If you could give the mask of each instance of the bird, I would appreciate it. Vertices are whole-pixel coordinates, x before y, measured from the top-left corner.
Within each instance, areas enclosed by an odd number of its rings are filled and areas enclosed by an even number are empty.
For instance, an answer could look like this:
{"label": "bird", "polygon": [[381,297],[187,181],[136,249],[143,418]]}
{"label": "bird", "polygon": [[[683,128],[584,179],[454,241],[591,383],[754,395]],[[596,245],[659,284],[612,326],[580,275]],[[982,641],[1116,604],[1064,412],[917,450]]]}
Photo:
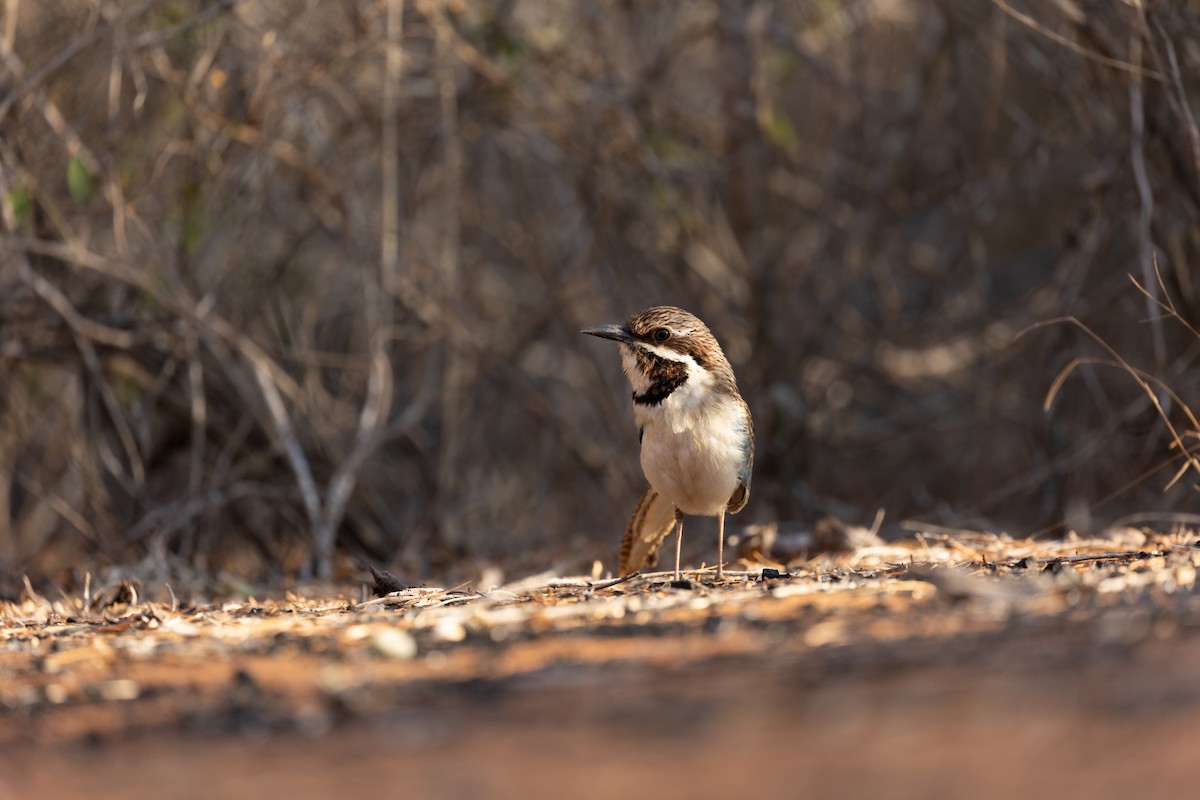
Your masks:
{"label": "bird", "polygon": [[[697,316],[675,306],[653,306],[633,314],[625,322],[586,328],[581,333],[618,342],[622,367],[631,387],[634,418],[639,430],[640,464],[650,487],[640,501],[622,545],[622,562],[626,561],[631,546],[653,544],[653,551],[670,531],[670,521],[659,534],[651,529],[645,542],[632,542],[642,526],[662,527],[646,520],[673,518],[676,540],[674,579],[680,580],[680,559],[684,515],[717,517],[718,525],[717,578],[723,578],[724,515],[741,511],[749,500],[754,452],[754,431],[749,407],[740,394],[732,368],[713,333]],[[621,565],[624,573],[640,567],[640,563]]]}

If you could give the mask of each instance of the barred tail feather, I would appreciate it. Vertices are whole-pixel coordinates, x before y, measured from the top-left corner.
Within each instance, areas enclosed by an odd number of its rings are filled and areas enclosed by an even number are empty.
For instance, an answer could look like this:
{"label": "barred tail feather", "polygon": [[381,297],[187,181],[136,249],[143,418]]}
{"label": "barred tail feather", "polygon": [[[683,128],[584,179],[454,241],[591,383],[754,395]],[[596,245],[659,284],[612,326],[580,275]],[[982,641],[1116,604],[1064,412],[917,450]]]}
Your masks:
{"label": "barred tail feather", "polygon": [[652,488],[648,488],[641,498],[629,522],[621,542],[619,558],[620,573],[623,577],[646,566],[656,566],[659,547],[668,534],[672,531],[675,521],[675,506],[658,495]]}

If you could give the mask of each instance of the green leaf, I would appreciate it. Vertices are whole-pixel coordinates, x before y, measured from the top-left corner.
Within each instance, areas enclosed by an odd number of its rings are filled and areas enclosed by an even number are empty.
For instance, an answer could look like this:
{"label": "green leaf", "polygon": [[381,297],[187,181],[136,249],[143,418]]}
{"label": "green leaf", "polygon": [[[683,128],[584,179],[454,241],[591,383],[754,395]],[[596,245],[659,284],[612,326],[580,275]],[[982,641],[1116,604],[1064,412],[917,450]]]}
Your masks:
{"label": "green leaf", "polygon": [[788,118],[780,113],[775,113],[766,121],[765,132],[768,138],[776,147],[786,150],[796,146],[798,139],[795,130]]}
{"label": "green leaf", "polygon": [[31,199],[27,190],[23,187],[19,187],[10,192],[7,199],[12,208],[14,214],[18,221],[23,221],[27,216],[31,209]]}
{"label": "green leaf", "polygon": [[68,188],[73,198],[79,202],[86,202],[92,196],[93,188],[92,178],[78,156],[72,156],[68,166],[67,175]]}

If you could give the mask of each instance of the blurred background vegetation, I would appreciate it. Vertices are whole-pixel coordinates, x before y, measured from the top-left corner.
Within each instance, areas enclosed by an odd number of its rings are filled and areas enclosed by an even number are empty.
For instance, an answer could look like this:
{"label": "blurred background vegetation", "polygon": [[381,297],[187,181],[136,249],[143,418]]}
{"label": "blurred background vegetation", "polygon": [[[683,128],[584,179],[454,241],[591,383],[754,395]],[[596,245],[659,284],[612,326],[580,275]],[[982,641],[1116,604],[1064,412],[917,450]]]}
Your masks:
{"label": "blurred background vegetation", "polygon": [[643,486],[627,393],[614,351],[576,332],[658,302],[681,305],[703,317],[722,339],[756,419],[758,450],[752,503],[734,522],[840,517],[868,523],[881,507],[892,530],[903,520],[1025,533],[1100,529],[1136,512],[1187,512],[1195,501],[1188,481],[1162,492],[1181,462],[1147,396],[1126,373],[1102,363],[1081,366],[1046,413],[1042,400],[1063,366],[1105,351],[1070,324],[1018,333],[1035,322],[1074,314],[1136,366],[1194,398],[1198,340],[1130,285],[1131,274],[1194,320],[1199,291],[1190,268],[1200,247],[1200,6],[1135,0],[805,0],[595,0],[3,0],[0,36],[0,586],[11,592],[23,574],[65,580],[106,564],[136,564],[157,574],[233,572],[256,580],[345,573],[363,558],[418,579],[500,568],[583,570],[597,557],[612,565],[618,538]]}

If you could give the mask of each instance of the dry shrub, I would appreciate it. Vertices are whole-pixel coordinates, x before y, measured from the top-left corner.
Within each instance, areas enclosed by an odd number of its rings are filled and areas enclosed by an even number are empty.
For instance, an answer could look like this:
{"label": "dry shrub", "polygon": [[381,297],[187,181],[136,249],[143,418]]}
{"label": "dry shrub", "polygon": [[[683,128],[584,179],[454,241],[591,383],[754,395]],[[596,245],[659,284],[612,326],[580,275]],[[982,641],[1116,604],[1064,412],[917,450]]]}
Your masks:
{"label": "dry shrub", "polygon": [[1195,339],[1178,325],[1144,321],[1152,308],[1128,283],[1157,259],[1180,314],[1194,320],[1200,142],[1194,117],[1200,11],[1184,4],[943,2],[565,2],[374,0],[341,3],[163,0],[6,0],[0,123],[4,258],[0,263],[0,566],[11,575],[150,556],[251,575],[332,572],[335,549],[397,564],[413,574],[608,558],[640,488],[635,436],[614,355],[575,333],[658,301],[686,306],[705,318],[725,342],[757,421],[758,459],[750,518],[874,515],[1031,530],[1061,522],[1095,528],[1134,510],[1188,507],[1191,490],[1160,494],[1173,468],[1132,480],[1174,457],[1145,395],[1121,372],[1085,365],[1046,415],[1040,401],[1060,368],[1093,346],[1071,328],[1016,333],[1050,316],[1077,315],[1132,362],[1193,397]]}

